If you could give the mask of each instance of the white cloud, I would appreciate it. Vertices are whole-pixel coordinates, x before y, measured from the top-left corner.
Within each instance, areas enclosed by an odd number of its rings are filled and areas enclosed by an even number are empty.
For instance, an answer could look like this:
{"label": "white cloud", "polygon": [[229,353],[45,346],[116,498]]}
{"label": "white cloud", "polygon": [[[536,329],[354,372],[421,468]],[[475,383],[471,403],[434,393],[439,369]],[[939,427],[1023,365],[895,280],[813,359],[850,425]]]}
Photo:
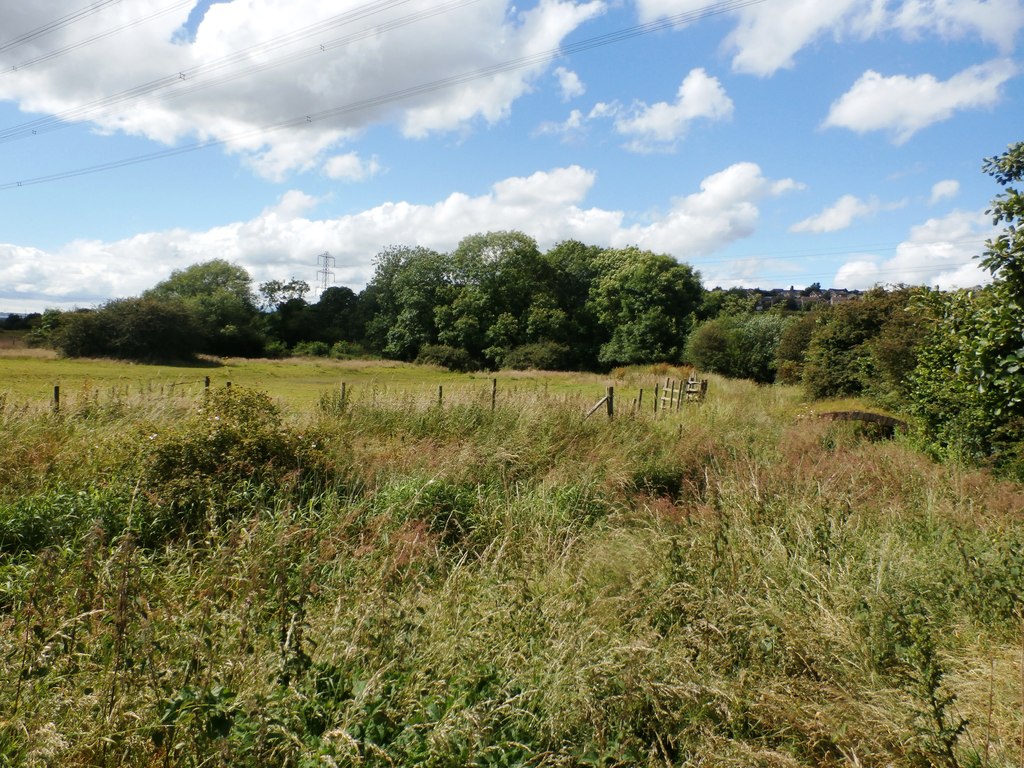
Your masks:
{"label": "white cloud", "polygon": [[558,80],[563,101],[568,101],[585,93],[586,88],[576,73],[563,67],[559,67],[554,70],[555,75]]}
{"label": "white cloud", "polygon": [[361,181],[375,176],[381,169],[378,160],[375,156],[365,161],[355,151],[345,154],[331,157],[324,164],[323,171],[326,176],[332,179],[352,181]]}
{"label": "white cloud", "polygon": [[1001,86],[1017,73],[1016,65],[1008,60],[998,60],[970,67],[946,81],[940,81],[930,74],[913,77],[901,75],[887,77],[870,70],[860,77],[851,89],[833,104],[824,125],[828,127],[843,127],[862,133],[877,130],[891,131],[897,144],[904,143],[918,131],[932,124],[949,119],[956,111],[994,106],[1001,98]]}
{"label": "white cloud", "polygon": [[931,192],[930,203],[934,204],[941,201],[954,198],[958,195],[960,188],[959,182],[955,180],[943,180],[933,185]]}
{"label": "white cloud", "polygon": [[[0,70],[21,65],[0,78],[0,101],[9,100],[33,116],[61,115],[67,122],[87,122],[100,133],[125,132],[168,144],[185,140],[230,140],[229,150],[245,155],[257,173],[278,181],[292,171],[314,168],[332,149],[354,138],[367,126],[383,122],[397,123],[408,137],[463,130],[481,120],[491,122],[504,118],[512,106],[551,65],[546,57],[525,68],[474,79],[452,87],[430,89],[396,102],[377,98],[557,48],[568,34],[604,11],[603,1],[544,0],[522,12],[500,0],[461,4],[441,14],[432,0],[377,4],[371,12],[355,0],[239,0],[211,5],[191,41],[178,34],[190,8],[166,14],[166,0],[135,0],[114,4],[30,43],[0,51]],[[63,14],[79,10],[78,0],[56,0],[46,3],[21,3],[5,12],[5,29],[33,29]],[[86,45],[46,62],[25,66],[35,57],[147,16],[155,17],[104,44]],[[125,93],[142,84],[162,84],[144,98],[80,109],[107,95]],[[289,33],[318,26],[316,36],[289,38]],[[297,125],[270,132],[259,130],[298,119]],[[326,110],[345,107],[328,119],[318,119]]]}
{"label": "white cloud", "polygon": [[711,253],[739,239],[750,236],[755,232],[759,217],[758,201],[768,197],[774,197],[802,186],[790,179],[773,181],[764,177],[759,165],[743,161],[708,177],[701,182],[700,191],[675,200],[668,212],[648,224],[631,226],[614,233],[610,244],[620,248],[631,243],[650,250],[670,253],[680,258],[690,258]]}
{"label": "white cloud", "polygon": [[638,152],[661,151],[671,151],[678,140],[682,138],[691,122],[700,118],[715,120],[728,119],[732,115],[734,106],[718,79],[708,75],[704,69],[699,68],[691,71],[680,84],[674,103],[661,102],[650,105],[639,103],[634,106],[629,116],[620,116],[615,122],[615,129],[620,134],[633,137],[627,148]]}
{"label": "white cloud", "polygon": [[796,223],[790,227],[790,232],[803,232],[820,233],[833,232],[848,228],[855,219],[866,217],[878,209],[877,201],[866,202],[853,195],[844,195],[835,203],[820,213]]}
{"label": "white cloud", "polygon": [[535,132],[535,135],[556,135],[569,136],[582,130],[584,126],[585,120],[581,111],[577,109],[573,109],[567,119],[562,122],[546,122],[541,124]]}
{"label": "white cloud", "polygon": [[984,249],[984,241],[993,236],[995,231],[990,219],[984,212],[956,211],[946,216],[927,220],[924,224],[913,227],[908,238],[897,246],[893,258],[861,257],[848,261],[837,270],[834,286],[864,289],[880,283],[937,286],[942,289],[969,287],[989,282],[990,277],[979,265],[974,257]]}
{"label": "white cloud", "polygon": [[245,266],[257,282],[294,277],[313,279],[316,255],[328,250],[336,257],[338,281],[359,288],[372,276],[372,256],[391,243],[416,244],[449,251],[466,235],[491,230],[518,229],[535,237],[543,249],[567,239],[614,247],[637,245],[687,260],[711,253],[755,232],[759,220],[759,201],[801,187],[793,179],[769,180],[754,163],[738,163],[704,179],[698,191],[672,201],[666,212],[646,216],[642,223],[632,222],[624,211],[587,207],[583,203],[597,181],[596,173],[576,165],[500,180],[486,193],[475,197],[457,191],[430,206],[391,201],[358,213],[332,218],[314,218],[318,199],[294,189],[251,219],[200,231],[172,230],[148,233],[115,242],[75,241],[51,253],[12,244],[0,244],[0,306],[11,311],[31,311],[53,306],[93,305],[109,298],[138,294],[179,268],[214,258],[224,258]]}
{"label": "white cloud", "polygon": [[[804,48],[825,38],[842,39],[849,38],[866,39],[894,32],[913,38],[926,34],[946,39],[958,39],[972,36],[997,47],[1003,53],[1011,53],[1016,38],[1024,26],[1024,0],[852,0],[771,0],[773,2],[741,6],[731,13],[738,21],[724,44],[733,54],[732,66],[735,71],[766,77],[794,65],[795,56]],[[707,8],[706,0],[637,0],[638,14],[643,22]]]}

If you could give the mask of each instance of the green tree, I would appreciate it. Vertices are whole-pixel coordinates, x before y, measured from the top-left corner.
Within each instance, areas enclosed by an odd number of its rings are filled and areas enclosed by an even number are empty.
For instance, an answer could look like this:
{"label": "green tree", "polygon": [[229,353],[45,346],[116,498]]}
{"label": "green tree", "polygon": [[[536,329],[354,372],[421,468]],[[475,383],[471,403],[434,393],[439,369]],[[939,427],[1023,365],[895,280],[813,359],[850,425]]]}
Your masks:
{"label": "green tree", "polygon": [[592,288],[591,297],[596,317],[610,336],[600,349],[599,361],[606,365],[636,364],[679,360],[702,295],[699,274],[687,265],[679,264],[672,257],[632,248],[605,251],[600,258],[601,274]]}
{"label": "green tree", "polygon": [[816,398],[841,397],[865,394],[884,399],[893,397],[895,382],[914,366],[921,335],[913,329],[917,320],[908,314],[914,290],[905,287],[892,290],[878,288],[864,294],[861,298],[841,304],[819,314],[806,354],[802,375],[803,383],[809,395]]}
{"label": "green tree", "polygon": [[69,357],[108,357],[137,360],[189,359],[201,350],[203,341],[194,312],[184,302],[143,297],[112,300],[95,311],[66,313],[54,335],[54,344],[60,353]]}
{"label": "green tree", "polygon": [[980,262],[994,277],[990,288],[994,300],[981,308],[980,329],[975,346],[976,357],[975,372],[982,387],[992,392],[997,408],[997,415],[1024,416],[1024,228],[1024,194],[1014,185],[1024,181],[1024,142],[1017,142],[1001,155],[984,160],[983,170],[994,178],[1005,189],[993,199],[989,212],[995,225],[1004,225],[1002,231],[988,243]]}
{"label": "green tree", "polygon": [[261,353],[264,339],[257,329],[258,310],[250,276],[244,268],[222,259],[215,259],[172,272],[171,276],[142,295],[147,298],[181,301],[195,313],[205,339],[205,350],[217,354],[247,355]]}
{"label": "green tree", "polygon": [[375,274],[363,295],[365,303],[372,307],[373,316],[366,324],[366,338],[371,347],[389,356],[405,360],[415,359],[422,345],[437,343],[437,328],[434,316],[436,308],[450,300],[451,262],[449,257],[423,247],[389,246],[375,258]]}
{"label": "green tree", "polygon": [[746,378],[762,383],[769,383],[775,380],[777,360],[777,350],[785,331],[795,320],[778,314],[751,313],[744,315],[725,315],[701,324],[691,333],[686,346],[686,359],[696,367],[736,378]]}
{"label": "green tree", "polygon": [[1020,226],[1024,218],[1024,196],[1016,185],[1024,180],[1024,142],[1012,144],[1004,154],[986,159],[982,168],[1004,188],[993,200],[989,212],[995,224],[1005,224],[1001,232],[987,243],[980,262],[993,275],[992,283],[979,291],[957,291],[951,294],[927,293],[918,303],[918,307],[934,324],[922,345],[918,362],[910,378],[910,394],[913,410],[921,419],[931,442],[944,454],[981,462],[991,462],[1006,472],[1024,480],[1024,235]]}

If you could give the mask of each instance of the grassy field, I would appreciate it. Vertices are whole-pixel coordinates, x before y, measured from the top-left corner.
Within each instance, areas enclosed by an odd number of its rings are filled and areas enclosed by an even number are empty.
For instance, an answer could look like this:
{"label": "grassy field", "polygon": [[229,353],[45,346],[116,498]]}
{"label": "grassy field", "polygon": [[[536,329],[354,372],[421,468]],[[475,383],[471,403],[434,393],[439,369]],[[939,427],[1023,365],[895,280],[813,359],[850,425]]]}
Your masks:
{"label": "grassy field", "polygon": [[[213,389],[228,384],[264,390],[288,408],[303,410],[315,406],[322,395],[336,391],[345,382],[348,396],[355,401],[381,399],[437,399],[437,386],[444,386],[445,398],[460,402],[483,399],[490,403],[492,379],[497,377],[503,397],[522,393],[598,400],[607,385],[615,383],[614,378],[596,375],[519,372],[468,374],[451,373],[443,369],[379,360],[342,361],[318,358],[297,358],[279,360],[213,359],[178,365],[150,365],[126,363],[112,360],[59,359],[51,351],[27,349],[0,350],[0,396],[5,395],[11,403],[45,406],[52,402],[54,385],[60,387],[62,401],[92,400],[98,397],[151,395],[194,396],[203,390],[207,376]],[[645,384],[652,390],[658,374],[645,375],[642,382],[631,375],[629,398],[636,397],[638,387]],[[686,371],[664,368],[662,372],[678,377]]]}
{"label": "grassy field", "polygon": [[[665,370],[627,370],[611,378],[564,375],[500,376],[498,407],[490,410],[490,376],[466,377],[415,367],[297,361],[229,363],[232,387],[161,392],[130,370],[130,393],[117,395],[114,365],[84,362],[82,379],[100,394],[69,400],[59,414],[6,402],[0,416],[0,660],[0,765],[141,766],[1019,766],[1024,758],[1024,518],[1024,489],[973,470],[934,463],[915,450],[913,435],[877,442],[853,425],[811,419],[797,389],[712,379],[708,402],[661,414],[581,415],[610,382],[627,395],[664,378]],[[40,360],[44,377],[25,378],[24,391],[47,384],[62,361]],[[436,406],[437,384],[467,393]],[[5,357],[5,373],[37,362]],[[350,382],[353,400],[337,397],[339,381]]]}

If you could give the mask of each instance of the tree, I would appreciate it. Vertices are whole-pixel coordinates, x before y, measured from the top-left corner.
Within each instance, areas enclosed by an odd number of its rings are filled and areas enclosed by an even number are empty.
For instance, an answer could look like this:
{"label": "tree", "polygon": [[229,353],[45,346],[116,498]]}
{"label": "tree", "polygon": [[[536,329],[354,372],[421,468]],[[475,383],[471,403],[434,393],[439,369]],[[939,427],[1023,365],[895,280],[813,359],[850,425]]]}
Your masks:
{"label": "tree", "polygon": [[866,394],[884,398],[892,394],[893,382],[899,381],[914,364],[921,335],[914,329],[916,320],[908,312],[914,291],[904,286],[894,290],[878,288],[868,292],[859,299],[840,304],[818,315],[808,347],[802,373],[803,384],[809,395],[815,398],[842,397]]}
{"label": "tree", "polygon": [[276,280],[268,281],[260,284],[259,293],[262,298],[263,308],[267,311],[274,311],[287,302],[294,299],[304,299],[310,288],[307,282],[293,278],[286,283]]}
{"label": "tree", "polygon": [[1001,155],[984,160],[983,170],[994,178],[1005,189],[995,197],[988,212],[996,225],[1006,224],[998,236],[988,242],[980,263],[994,276],[991,290],[994,300],[982,312],[980,333],[976,340],[976,372],[981,386],[993,392],[999,414],[1024,416],[1024,228],[1024,194],[1012,184],[1024,182],[1024,142],[1017,142]]}
{"label": "tree", "polygon": [[221,259],[215,259],[172,272],[171,276],[143,294],[145,298],[179,300],[192,309],[200,324],[205,340],[205,351],[221,354],[247,355],[261,353],[263,340],[255,325],[258,314],[250,276],[244,268]]}
{"label": "tree", "polygon": [[598,360],[605,365],[637,364],[666,361],[677,361],[680,357],[702,295],[699,274],[689,266],[677,263],[672,257],[632,248],[606,251],[600,259],[601,275],[592,287],[591,298],[597,319],[609,334],[609,339],[601,347]]}
{"label": "tree", "polygon": [[449,301],[451,264],[449,257],[424,247],[390,246],[377,255],[375,262],[375,274],[364,292],[366,302],[373,307],[373,315],[366,325],[366,339],[372,347],[392,357],[405,360],[414,360],[423,345],[437,343],[435,308]]}
{"label": "tree", "polygon": [[993,200],[989,211],[994,223],[1006,225],[996,237],[988,241],[979,261],[993,275],[992,283],[983,289],[946,294],[928,293],[917,303],[920,312],[933,320],[932,330],[926,337],[911,377],[910,395],[914,412],[922,419],[931,442],[942,452],[977,461],[990,461],[1009,474],[1024,480],[1024,229],[1024,196],[1016,186],[1024,180],[1024,142],[1017,142],[1001,155],[985,159],[982,168],[1004,188]]}
{"label": "tree", "polygon": [[201,349],[202,339],[195,316],[191,309],[183,301],[143,297],[112,300],[95,311],[65,313],[54,335],[54,345],[61,354],[70,357],[107,357],[136,360],[166,360],[191,358]]}
{"label": "tree", "polygon": [[796,321],[778,314],[751,313],[744,315],[725,315],[701,324],[691,333],[686,346],[686,359],[697,367],[732,377],[750,379],[760,383],[771,383],[775,378],[777,359],[777,350],[786,328]]}

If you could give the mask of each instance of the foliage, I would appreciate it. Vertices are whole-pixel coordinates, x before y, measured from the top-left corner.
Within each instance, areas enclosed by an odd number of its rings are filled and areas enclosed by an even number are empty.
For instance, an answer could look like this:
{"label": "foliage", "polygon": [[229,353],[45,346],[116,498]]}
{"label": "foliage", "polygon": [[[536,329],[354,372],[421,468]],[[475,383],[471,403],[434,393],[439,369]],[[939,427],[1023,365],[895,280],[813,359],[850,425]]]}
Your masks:
{"label": "foliage", "polygon": [[[620,419],[580,418],[592,400],[503,390],[495,408],[477,391],[464,401],[361,396],[351,385],[344,406],[315,413],[277,409],[267,397],[233,386],[169,403],[153,393],[129,409],[94,409],[93,415],[4,412],[3,469],[16,460],[26,482],[0,491],[0,512],[38,540],[0,553],[0,762],[78,766],[487,766],[848,765],[1008,765],[1017,763],[1020,720],[1018,675],[1022,488],[958,466],[939,466],[904,443],[871,443],[795,417],[802,407],[798,391],[715,378],[713,402],[654,417],[650,408]],[[185,500],[194,492],[203,512],[187,536],[156,535],[154,497]],[[586,393],[604,377],[543,375],[544,383]],[[631,370],[630,385],[649,387],[666,369]],[[422,393],[452,379],[436,370],[419,370]],[[121,526],[101,524],[108,511]]]}
{"label": "foliage", "polygon": [[503,358],[503,367],[515,370],[564,370],[570,357],[570,350],[568,346],[554,342],[548,341],[522,345],[514,348]]}
{"label": "foliage", "polygon": [[109,357],[128,360],[191,359],[202,347],[200,331],[194,314],[183,302],[171,299],[141,298],[111,300],[95,311],[66,313],[61,316],[59,325],[52,335],[51,342],[60,353],[69,357]]}
{"label": "foliage", "polygon": [[200,408],[189,418],[166,429],[139,436],[139,491],[146,502],[138,524],[142,537],[148,541],[179,533],[189,535],[203,531],[204,523],[223,523],[228,517],[252,513],[265,499],[266,494],[286,495],[290,488],[302,494],[329,481],[325,437],[314,430],[299,434],[283,425],[277,408],[264,393],[235,386],[210,393]]}
{"label": "foliage", "polygon": [[787,328],[795,321],[777,314],[762,314],[730,315],[726,314],[700,324],[691,334],[687,342],[685,355],[688,362],[700,369],[736,378],[746,378],[761,383],[771,383],[775,378],[778,348]]}
{"label": "foliage", "polygon": [[813,312],[804,313],[785,326],[775,352],[776,358],[775,363],[777,374],[777,380],[785,384],[796,384],[800,382],[807,351],[820,315]]}
{"label": "foliage", "polygon": [[600,347],[599,361],[607,365],[623,365],[678,361],[701,296],[700,275],[687,265],[680,264],[670,257],[634,248],[606,251],[600,258],[601,275],[590,291],[596,318],[609,335],[609,340]]}
{"label": "foliage", "polygon": [[194,313],[204,337],[204,351],[223,355],[258,355],[262,350],[263,340],[255,325],[258,314],[250,276],[244,268],[222,259],[216,259],[171,272],[171,276],[143,294],[143,298],[174,300],[181,302]]}
{"label": "foliage", "polygon": [[1024,143],[1017,143],[1000,156],[986,159],[984,169],[1006,190],[994,197],[990,211],[995,224],[1006,224],[1002,232],[988,242],[980,263],[993,274],[993,282],[981,290],[927,295],[919,301],[920,312],[934,321],[910,380],[911,409],[922,419],[928,440],[941,454],[977,462],[992,463],[1006,473],[1024,478],[1024,241],[1019,224],[1024,218],[1024,195],[1013,185],[1024,180]]}
{"label": "foliage", "polygon": [[863,393],[882,398],[889,396],[905,382],[907,372],[914,367],[923,321],[908,311],[916,289],[900,287],[892,290],[877,288],[864,294],[861,298],[843,303],[819,315],[806,351],[802,375],[803,385],[810,396],[816,398],[853,396]]}
{"label": "foliage", "polygon": [[476,370],[480,367],[478,363],[472,359],[466,351],[460,348],[441,344],[430,344],[422,347],[416,361],[419,364],[440,366],[453,371],[466,372]]}

